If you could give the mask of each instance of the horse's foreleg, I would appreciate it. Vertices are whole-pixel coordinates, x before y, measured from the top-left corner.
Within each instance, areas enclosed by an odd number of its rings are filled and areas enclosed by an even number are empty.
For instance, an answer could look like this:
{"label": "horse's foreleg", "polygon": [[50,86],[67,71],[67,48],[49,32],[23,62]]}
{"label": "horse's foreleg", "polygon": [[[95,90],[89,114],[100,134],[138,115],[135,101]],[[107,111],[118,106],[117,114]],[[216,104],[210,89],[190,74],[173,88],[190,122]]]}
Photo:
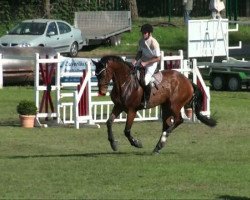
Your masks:
{"label": "horse's foreleg", "polygon": [[106,123],[107,126],[108,138],[109,141],[112,149],[113,151],[117,151],[118,147],[118,143],[114,138],[112,129],[112,125],[115,119],[122,111],[118,106],[114,106],[111,114],[109,118]]}
{"label": "horse's foreleg", "polygon": [[131,133],[131,129],[134,119],[136,115],[136,111],[130,111],[132,110],[128,111],[127,116],[126,127],[125,125],[124,133],[127,138],[132,146],[139,148],[142,148],[142,144],[139,140],[132,137]]}

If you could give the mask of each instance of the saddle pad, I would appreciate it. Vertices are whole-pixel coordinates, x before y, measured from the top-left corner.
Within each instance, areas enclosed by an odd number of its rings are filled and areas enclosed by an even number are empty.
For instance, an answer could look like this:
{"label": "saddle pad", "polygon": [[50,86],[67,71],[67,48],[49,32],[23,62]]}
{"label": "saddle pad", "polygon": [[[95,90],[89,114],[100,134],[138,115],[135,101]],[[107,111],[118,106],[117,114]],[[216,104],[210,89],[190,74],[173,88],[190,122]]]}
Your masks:
{"label": "saddle pad", "polygon": [[157,85],[160,83],[161,83],[163,77],[161,71],[158,72],[152,76],[155,80],[152,82]]}

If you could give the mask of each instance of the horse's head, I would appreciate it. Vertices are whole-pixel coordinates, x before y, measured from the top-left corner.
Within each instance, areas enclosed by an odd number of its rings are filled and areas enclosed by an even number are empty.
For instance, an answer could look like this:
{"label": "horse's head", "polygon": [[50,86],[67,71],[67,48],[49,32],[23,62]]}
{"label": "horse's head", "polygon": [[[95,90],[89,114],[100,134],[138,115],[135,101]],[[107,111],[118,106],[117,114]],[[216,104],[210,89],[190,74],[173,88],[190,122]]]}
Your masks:
{"label": "horse's head", "polygon": [[108,72],[107,67],[107,62],[103,62],[103,60],[101,60],[98,62],[92,60],[93,64],[96,66],[95,73],[96,76],[98,81],[99,94],[101,95],[105,95],[106,94],[108,89],[108,85],[112,77],[111,73]]}
{"label": "horse's head", "polygon": [[96,67],[95,74],[97,78],[98,82],[99,94],[104,95],[107,93],[109,83],[113,78],[113,82],[118,84],[116,85],[122,84],[127,81],[128,75],[131,70],[121,57],[112,55],[108,55],[101,58],[102,59],[98,62],[92,60],[93,63]]}

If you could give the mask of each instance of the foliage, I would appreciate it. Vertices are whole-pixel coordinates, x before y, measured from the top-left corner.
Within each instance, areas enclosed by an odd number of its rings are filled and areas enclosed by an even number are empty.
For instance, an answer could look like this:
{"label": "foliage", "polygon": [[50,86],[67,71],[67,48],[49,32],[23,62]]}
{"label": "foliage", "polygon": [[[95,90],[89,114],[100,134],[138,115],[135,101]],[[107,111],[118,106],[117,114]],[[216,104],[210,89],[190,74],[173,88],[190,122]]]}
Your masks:
{"label": "foliage", "polygon": [[35,115],[37,112],[37,108],[34,102],[33,101],[25,100],[21,100],[17,106],[17,112],[21,115]]}
{"label": "foliage", "polygon": [[[50,11],[51,15],[50,18],[61,19],[67,21],[72,24],[74,16],[74,12],[78,11],[91,10],[120,10],[129,9],[122,2],[117,0],[105,1],[91,0],[93,1],[84,0],[86,1],[80,0],[50,0]],[[18,0],[20,1],[12,0],[0,0],[0,13],[1,23],[4,23],[8,29],[12,23],[16,24],[21,21],[25,19],[36,18],[44,18],[45,14],[44,1],[36,0]]]}
{"label": "foliage", "polygon": [[[76,11],[83,11],[88,10],[92,11],[99,10],[129,10],[129,0],[50,0],[50,11],[51,15],[50,18],[54,18],[61,19],[68,21],[69,23],[73,23],[74,13]],[[1,23],[5,23],[7,27],[11,23],[16,24],[24,19],[33,18],[45,18],[45,12],[44,1],[38,0],[0,0],[0,15]],[[168,16],[170,17],[175,16],[175,17],[183,15],[182,0],[168,1],[170,0],[157,0],[152,4],[152,0],[136,0],[138,9],[139,17],[151,17]],[[205,16],[210,16],[209,6],[209,0],[194,0],[194,7],[191,14],[192,17]],[[244,1],[239,1],[237,6],[239,15],[245,16],[246,0]],[[227,8],[229,13],[233,13],[234,6],[228,6]]]}
{"label": "foliage", "polygon": [[229,35],[230,41],[230,45],[236,45],[234,46],[238,45],[239,41],[242,41],[243,44],[249,44],[250,42],[249,43],[250,37],[250,28],[249,24],[248,26],[239,25],[239,31],[235,32],[231,32]]}

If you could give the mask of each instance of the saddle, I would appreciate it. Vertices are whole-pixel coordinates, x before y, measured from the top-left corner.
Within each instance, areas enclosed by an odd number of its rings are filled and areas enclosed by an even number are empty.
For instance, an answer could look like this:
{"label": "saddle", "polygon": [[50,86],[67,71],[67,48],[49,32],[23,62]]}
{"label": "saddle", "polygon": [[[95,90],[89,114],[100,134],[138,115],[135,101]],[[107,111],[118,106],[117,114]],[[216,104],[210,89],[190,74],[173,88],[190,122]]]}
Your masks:
{"label": "saddle", "polygon": [[[151,87],[156,87],[154,88],[158,89],[158,86],[161,82],[163,78],[161,71],[157,71],[152,77],[150,83]],[[138,79],[141,86],[144,87],[145,87],[144,79],[145,75],[145,69],[140,67],[136,67],[135,71],[137,79]]]}

